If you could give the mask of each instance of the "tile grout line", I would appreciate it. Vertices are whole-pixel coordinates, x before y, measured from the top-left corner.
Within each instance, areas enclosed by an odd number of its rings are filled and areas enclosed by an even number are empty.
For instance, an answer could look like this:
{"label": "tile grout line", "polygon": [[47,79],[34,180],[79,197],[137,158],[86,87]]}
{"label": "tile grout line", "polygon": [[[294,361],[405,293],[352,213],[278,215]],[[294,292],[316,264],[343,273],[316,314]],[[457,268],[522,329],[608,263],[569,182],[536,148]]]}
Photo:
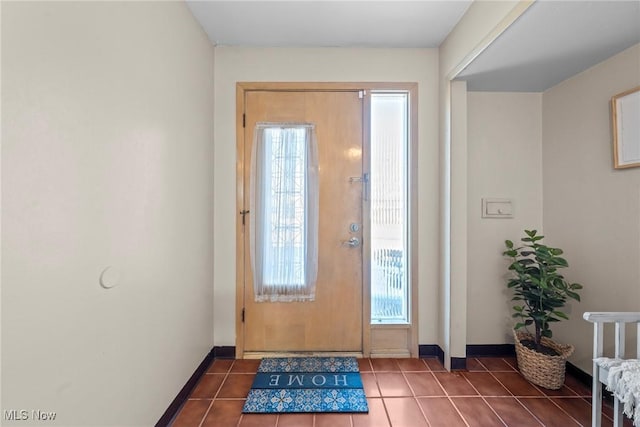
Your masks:
{"label": "tile grout line", "polygon": [[[536,384],[531,383],[533,387],[541,393],[540,397],[545,398],[548,400],[562,412],[566,414],[571,419],[576,422],[578,426],[581,426],[580,422],[577,420],[561,407],[555,403],[553,399],[554,397],[559,398],[571,398],[580,397],[576,391],[572,388],[563,383],[563,386],[566,386],[571,392],[575,393],[575,396],[551,396],[547,395],[545,391],[541,387]],[[522,403],[518,398],[518,402],[528,410],[530,410]],[[545,424],[540,420],[539,420],[541,424]],[[528,412],[532,413],[533,414],[531,411]]]}
{"label": "tile grout line", "polygon": [[[240,426],[243,420],[245,414],[241,413],[243,412],[241,410],[240,416],[237,423],[237,426]],[[227,376],[231,375],[232,373],[233,367],[238,359],[234,359],[234,361],[227,374]],[[249,373],[245,371],[241,370],[240,372],[236,372],[235,374],[251,374],[249,371]],[[220,390],[222,389],[222,384],[221,386],[216,396],[218,395]],[[257,368],[256,367],[256,372],[252,374],[254,374],[254,377],[257,372]],[[226,382],[226,377],[225,380]]]}
{"label": "tile grout line", "polygon": [[[492,377],[502,386],[507,390],[520,406],[524,408],[528,413],[532,415],[535,420],[542,426],[544,426],[544,423],[531,411],[525,406],[511,390],[494,375],[493,371],[487,370]],[[486,367],[480,360],[481,359],[477,359],[479,363],[481,363],[483,367],[487,368]],[[515,372],[521,375],[519,371],[515,369]]]}
{"label": "tile grout line", "polygon": [[[563,383],[563,386],[565,386],[572,392],[576,394],[576,396],[550,396],[546,394],[544,390],[540,389],[542,388],[536,384],[531,383],[536,389],[554,405],[567,415],[571,419],[576,422],[580,426],[581,426],[580,422],[577,420],[570,414],[557,404],[555,402],[551,397],[558,397],[562,398],[563,397],[567,398],[572,397],[579,397],[577,391]],[[540,421],[543,425],[542,421]]]}
{"label": "tile grout line", "polygon": [[456,411],[467,427],[471,427],[470,426],[463,414],[461,413],[459,409],[455,404],[455,403],[450,396],[447,395],[447,398],[454,409]]}
{"label": "tile grout line", "polygon": [[381,397],[381,399],[385,413],[388,424],[391,427],[393,427],[389,413],[389,412],[386,406],[385,398]]}
{"label": "tile grout line", "polygon": [[563,412],[571,419],[576,422],[576,423],[578,426],[582,426],[583,425],[570,414],[557,404],[553,399],[549,398],[549,401]]}
{"label": "tile grout line", "polygon": [[212,399],[209,405],[209,406],[203,415],[201,420],[199,424],[198,423],[198,427],[201,427],[204,422],[204,421],[211,410],[213,406],[214,400],[215,399]]}
{"label": "tile grout line", "polygon": [[[253,374],[255,379],[259,366],[260,365],[258,365],[255,372],[248,372],[244,371],[236,372],[236,374]],[[238,421],[237,426],[238,427],[241,425],[244,418],[245,414],[241,412],[240,417]],[[234,366],[237,359],[236,359],[232,365],[230,369],[228,374],[230,375],[233,367],[233,364]],[[277,417],[276,419],[276,424],[277,422]]]}
{"label": "tile grout line", "polygon": [[[370,372],[373,376],[373,377],[376,387],[378,391],[379,397],[383,405],[383,409],[385,410],[385,415],[389,424],[391,427],[391,423],[382,394],[382,392],[378,383],[378,379],[372,363],[370,358],[367,358],[368,363],[371,370],[367,372]],[[350,419],[350,426],[353,427],[354,425],[353,416],[351,416]],[[364,383],[363,385],[363,390],[364,388]]]}
{"label": "tile grout line", "polygon": [[[544,424],[529,408],[524,405],[512,391],[494,375],[492,371],[488,371],[492,377],[508,391],[520,406],[524,408],[528,413],[532,415],[535,420],[542,426],[544,426]],[[514,371],[520,375],[521,375],[519,371]]]}
{"label": "tile grout line", "polygon": [[[465,424],[468,427],[470,427],[466,419],[455,404],[451,398],[449,394],[440,381],[434,373],[433,375],[436,381],[443,390],[445,394],[445,398],[446,397],[453,408]],[[446,369],[445,372],[447,372]]]}
{"label": "tile grout line", "polygon": [[[503,383],[494,375],[493,371],[491,371],[487,369],[487,371],[495,381],[497,381],[511,396],[512,397],[516,397],[514,393]],[[481,359],[475,359],[479,361],[477,362],[480,363],[486,370],[486,366],[479,360]]]}
{"label": "tile grout line", "polygon": [[[378,385],[377,372],[373,366],[373,362],[369,358],[372,371],[376,380],[376,384],[378,388],[380,395],[381,402],[382,402],[386,417],[389,427],[393,427],[393,425],[386,405],[385,398],[382,394],[382,388],[381,390],[379,383]],[[384,372],[386,371],[381,371]]]}
{"label": "tile grout line", "polygon": [[424,419],[426,420],[428,427],[431,427],[431,423],[425,413],[422,407],[417,400],[417,397],[414,395],[413,399],[418,407],[418,408],[422,414]]}
{"label": "tile grout line", "polygon": [[[543,421],[536,416],[525,404],[521,402],[521,399],[538,398],[540,397],[532,397],[522,396],[520,397],[516,397],[517,402],[523,407],[543,426],[545,425]],[[547,397],[543,397],[543,398],[548,399]]]}
{"label": "tile grout line", "polygon": [[[207,410],[204,414],[201,421],[198,426],[198,427],[202,427],[204,421],[210,412],[217,397],[230,372],[232,367],[235,362],[235,359],[231,364],[227,370],[227,371],[215,394],[212,399],[208,409]],[[215,362],[215,358],[212,364],[212,366]],[[208,371],[208,370],[205,373],[205,378]],[[212,367],[210,366],[208,369],[209,369]]]}
{"label": "tile grout line", "polygon": [[[374,367],[371,358],[368,358],[369,365],[371,369],[371,371],[374,377],[375,383],[379,393],[381,402],[382,403],[386,418],[389,426],[392,426],[391,420],[387,410],[384,398],[382,394],[382,391],[378,382],[377,372]],[[353,427],[353,419],[351,419],[351,423],[352,427]]]}
{"label": "tile grout line", "polygon": [[463,374],[460,375],[467,381],[467,382],[478,394],[483,401],[489,408],[497,417],[503,424],[505,427],[509,427],[505,421],[500,416],[495,410],[486,400],[484,395],[479,392],[479,391],[469,379]]}
{"label": "tile grout line", "polygon": [[382,395],[382,391],[378,382],[378,378],[376,373],[377,372],[372,369],[371,373],[372,373],[377,390],[380,397],[380,398],[384,397]]}
{"label": "tile grout line", "polygon": [[229,376],[234,363],[235,365],[235,360],[231,365],[226,373],[224,378],[215,394],[213,398],[214,400],[217,399],[220,392],[223,386],[229,377]]}
{"label": "tile grout line", "polygon": [[422,415],[428,426],[429,427],[431,427],[431,424],[422,407],[417,400],[417,397],[415,391],[408,380],[405,372],[401,370],[402,375],[413,396],[412,396],[414,401]]}
{"label": "tile grout line", "polygon": [[583,398],[587,397],[590,398],[592,397],[590,393],[589,395],[580,394],[580,392],[569,385],[568,385],[565,383],[564,385],[570,390],[576,394],[578,396]]}

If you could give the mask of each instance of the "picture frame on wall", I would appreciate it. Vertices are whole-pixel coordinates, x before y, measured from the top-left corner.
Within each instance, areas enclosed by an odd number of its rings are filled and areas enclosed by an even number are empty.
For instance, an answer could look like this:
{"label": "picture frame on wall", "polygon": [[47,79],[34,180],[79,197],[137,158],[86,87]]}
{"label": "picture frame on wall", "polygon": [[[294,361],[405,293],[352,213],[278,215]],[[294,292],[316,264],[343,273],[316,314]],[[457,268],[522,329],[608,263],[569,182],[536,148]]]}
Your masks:
{"label": "picture frame on wall", "polygon": [[614,158],[614,169],[622,169],[640,166],[640,86],[634,88],[613,96],[611,102]]}

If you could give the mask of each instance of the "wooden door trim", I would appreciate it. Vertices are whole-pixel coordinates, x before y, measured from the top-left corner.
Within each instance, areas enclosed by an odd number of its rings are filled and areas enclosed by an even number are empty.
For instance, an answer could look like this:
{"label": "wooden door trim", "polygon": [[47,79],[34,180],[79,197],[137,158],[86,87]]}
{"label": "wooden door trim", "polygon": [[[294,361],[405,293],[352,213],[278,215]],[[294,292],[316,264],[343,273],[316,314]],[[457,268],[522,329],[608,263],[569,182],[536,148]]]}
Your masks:
{"label": "wooden door trim", "polygon": [[[418,304],[417,233],[417,148],[417,105],[418,83],[380,82],[237,82],[236,87],[236,256],[236,358],[244,358],[244,330],[243,323],[245,299],[244,272],[246,261],[244,247],[244,231],[239,213],[244,209],[244,198],[245,148],[244,127],[245,95],[249,91],[319,91],[400,90],[409,92],[411,101],[410,110],[410,144],[412,152],[410,170],[411,195],[410,200],[410,223],[412,234],[410,246],[411,261],[411,271],[410,276],[412,297],[410,328],[410,352],[413,357],[418,357]],[[368,357],[371,352],[370,287],[363,285],[362,294],[363,301],[362,342],[363,355]],[[363,121],[364,144],[368,144],[369,122],[369,115],[365,114]],[[371,262],[366,256],[363,262]],[[368,279],[363,275],[363,281]]]}
{"label": "wooden door trim", "polygon": [[274,91],[347,91],[370,90],[417,90],[417,83],[372,82],[238,82],[236,85],[236,95],[240,90],[243,95],[245,91],[257,90]]}
{"label": "wooden door trim", "polygon": [[244,151],[244,121],[245,93],[247,89],[239,82],[236,86],[236,156],[237,160],[236,169],[236,308],[235,312],[236,326],[236,358],[243,358],[244,350],[244,330],[243,326],[244,320],[244,272],[245,264],[244,229],[241,221],[238,220],[240,213],[244,208],[244,171],[245,164],[244,160],[245,156]]}

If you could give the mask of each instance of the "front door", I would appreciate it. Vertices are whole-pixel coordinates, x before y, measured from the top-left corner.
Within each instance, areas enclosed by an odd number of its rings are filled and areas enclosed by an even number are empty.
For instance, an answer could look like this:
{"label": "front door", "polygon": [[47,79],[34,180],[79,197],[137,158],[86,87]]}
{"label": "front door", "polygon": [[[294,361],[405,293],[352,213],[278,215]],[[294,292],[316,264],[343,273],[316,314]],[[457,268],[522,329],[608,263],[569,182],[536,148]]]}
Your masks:
{"label": "front door", "polygon": [[362,199],[364,192],[362,152],[363,132],[363,99],[358,91],[274,91],[257,90],[245,92],[244,161],[244,211],[250,208],[251,157],[257,123],[282,124],[312,124],[316,130],[318,161],[318,203],[317,278],[314,301],[290,302],[256,302],[254,289],[250,247],[251,222],[259,220],[252,211],[245,215],[244,238],[244,353],[287,352],[362,352],[363,267],[362,236]]}

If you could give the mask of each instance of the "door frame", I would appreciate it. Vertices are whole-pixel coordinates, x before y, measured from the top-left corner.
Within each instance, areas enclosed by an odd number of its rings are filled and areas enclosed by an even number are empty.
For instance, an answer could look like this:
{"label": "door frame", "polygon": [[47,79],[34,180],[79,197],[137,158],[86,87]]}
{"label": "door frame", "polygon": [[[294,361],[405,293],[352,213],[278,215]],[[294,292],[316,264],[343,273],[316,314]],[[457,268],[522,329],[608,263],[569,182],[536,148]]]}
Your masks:
{"label": "door frame", "polygon": [[[236,87],[236,282],[236,340],[235,357],[241,359],[245,357],[244,344],[245,268],[246,264],[244,245],[244,231],[241,213],[244,209],[245,143],[244,114],[246,93],[250,91],[350,91],[405,91],[409,93],[410,99],[409,113],[410,139],[409,179],[410,184],[409,205],[409,218],[411,234],[409,240],[409,257],[410,261],[409,278],[411,289],[410,321],[408,325],[371,325],[371,301],[370,286],[365,286],[370,280],[368,269],[364,269],[362,277],[362,353],[363,357],[386,356],[403,356],[418,357],[418,262],[417,181],[418,118],[417,107],[418,83],[339,82],[237,82]],[[363,114],[363,152],[368,156],[370,136],[370,114]],[[363,266],[370,263],[368,239],[364,239],[363,254]],[[370,111],[370,96],[364,96],[364,112]],[[363,224],[369,224],[369,209],[363,209]],[[368,172],[368,158],[363,158],[363,172]],[[383,339],[377,340],[378,335]]]}

